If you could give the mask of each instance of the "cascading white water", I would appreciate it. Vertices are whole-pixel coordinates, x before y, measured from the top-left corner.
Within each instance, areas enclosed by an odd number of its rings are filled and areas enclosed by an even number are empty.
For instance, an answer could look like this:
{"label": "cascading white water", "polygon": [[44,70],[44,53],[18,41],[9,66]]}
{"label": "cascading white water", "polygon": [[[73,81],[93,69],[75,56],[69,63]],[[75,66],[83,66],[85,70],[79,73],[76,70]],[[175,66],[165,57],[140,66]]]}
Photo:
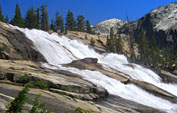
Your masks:
{"label": "cascading white water", "polygon": [[48,66],[50,65],[45,64],[43,65],[49,68],[57,68],[79,74],[81,76],[85,79],[101,87],[103,87],[108,90],[109,94],[117,95],[123,98],[131,100],[139,103],[159,109],[167,111],[170,110],[175,109],[175,105],[168,101],[155,96],[150,94],[147,92],[139,88],[134,85],[125,85],[123,84],[119,81],[102,74],[102,73],[96,71],[82,70],[71,68],[62,67],[60,64],[70,63],[74,60],[81,59],[88,57],[90,57],[97,58],[99,63],[101,63],[106,70],[112,71],[117,70],[122,73],[126,74],[135,79],[148,82],[157,86],[158,87],[168,91],[168,92],[177,96],[177,90],[174,90],[177,86],[176,84],[165,84],[161,82],[161,78],[156,74],[150,70],[138,65],[129,63],[124,55],[112,54],[114,53],[106,54],[101,54],[97,53],[86,45],[81,42],[76,40],[72,40],[64,36],[58,36],[57,34],[53,33],[54,34],[49,34],[46,32],[38,30],[33,29],[33,30],[18,28],[19,27],[10,26],[21,31],[31,40],[33,41],[35,47],[46,59],[48,63],[53,65],[57,67]]}

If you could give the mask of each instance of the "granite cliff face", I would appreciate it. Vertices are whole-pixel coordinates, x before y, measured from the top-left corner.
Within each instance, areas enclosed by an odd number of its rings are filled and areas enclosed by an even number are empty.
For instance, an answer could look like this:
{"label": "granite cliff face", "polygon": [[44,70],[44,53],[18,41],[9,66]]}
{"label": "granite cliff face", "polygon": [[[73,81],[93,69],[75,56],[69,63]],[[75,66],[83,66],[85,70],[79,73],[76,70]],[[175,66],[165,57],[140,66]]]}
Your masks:
{"label": "granite cliff face", "polygon": [[[176,47],[177,45],[177,2],[175,2],[168,5],[162,6],[158,8],[153,10],[141,18],[137,20],[130,23],[130,28],[133,34],[135,39],[141,31],[143,28],[146,32],[146,34],[147,38],[151,41],[153,37],[159,47],[164,48],[172,45]],[[95,26],[94,27],[95,32],[98,32],[104,35],[107,34],[109,34],[109,29],[112,27],[114,27],[115,32],[120,31],[121,33],[122,34],[127,35],[128,33],[128,26],[127,22],[121,21],[119,20],[115,21],[116,19],[113,19],[114,21],[108,20],[104,21],[100,23]]]}
{"label": "granite cliff face", "polygon": [[134,31],[134,36],[137,37],[142,28],[146,30],[146,34],[147,38],[151,41],[153,37],[154,38],[158,46],[162,48],[173,45],[176,46],[177,40],[176,34],[177,24],[177,15],[176,17],[177,11],[177,2],[175,2],[173,3],[168,5],[162,6],[158,8],[153,10],[149,13],[140,19],[132,23],[136,29]]}

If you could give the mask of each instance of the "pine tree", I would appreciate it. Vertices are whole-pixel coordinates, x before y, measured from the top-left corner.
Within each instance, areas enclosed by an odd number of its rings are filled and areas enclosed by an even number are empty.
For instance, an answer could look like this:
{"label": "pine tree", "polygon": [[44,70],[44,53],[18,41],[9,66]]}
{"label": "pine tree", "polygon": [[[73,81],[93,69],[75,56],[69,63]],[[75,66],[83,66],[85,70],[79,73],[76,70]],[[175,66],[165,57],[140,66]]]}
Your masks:
{"label": "pine tree", "polygon": [[86,32],[92,34],[93,34],[92,27],[91,28],[90,23],[88,19],[86,22]]}
{"label": "pine tree", "polygon": [[22,113],[22,110],[24,105],[28,99],[29,98],[27,94],[29,91],[29,86],[32,84],[26,84],[24,88],[21,90],[13,101],[7,105],[8,111],[5,113]]}
{"label": "pine tree", "polygon": [[56,30],[53,19],[52,18],[50,26],[50,30],[56,31]]}
{"label": "pine tree", "polygon": [[39,13],[40,9],[41,8],[37,8],[36,13],[36,23],[35,27],[36,29],[40,29],[40,11]]}
{"label": "pine tree", "polygon": [[90,43],[91,46],[95,46],[95,40],[94,42],[93,38],[91,38]]}
{"label": "pine tree", "polygon": [[41,17],[41,29],[45,31],[48,31],[49,29],[48,15],[47,9],[47,5],[44,6],[43,4],[41,7],[41,14],[42,12]]}
{"label": "pine tree", "polygon": [[59,16],[59,12],[57,10],[56,14],[56,18],[55,25],[56,23],[56,28],[57,32],[59,29],[62,34],[64,31],[64,20],[62,16]]}
{"label": "pine tree", "polygon": [[4,21],[5,23],[9,23],[8,17],[7,15]]}
{"label": "pine tree", "polygon": [[84,24],[84,18],[85,20],[84,16],[80,15],[78,15],[77,20],[77,30],[80,31],[84,32],[85,31]]}
{"label": "pine tree", "polygon": [[111,41],[108,35],[107,37],[106,46],[106,50],[109,51],[110,51],[111,45]]}
{"label": "pine tree", "polygon": [[26,14],[25,23],[25,25],[26,27],[31,29],[36,27],[36,16],[34,8],[32,7],[33,8],[29,8]]}
{"label": "pine tree", "polygon": [[67,30],[71,30],[71,31],[75,30],[75,25],[76,23],[74,19],[73,13],[69,10],[66,18],[66,28]]}
{"label": "pine tree", "polygon": [[110,33],[109,38],[107,35],[106,49],[107,51],[111,52],[115,52],[116,51],[115,40],[116,42],[115,38],[116,40],[116,36],[115,36],[113,28],[110,29]]}
{"label": "pine tree", "polygon": [[110,31],[110,43],[111,41],[110,50],[111,52],[115,52],[115,37],[113,28],[111,28]]}
{"label": "pine tree", "polygon": [[14,18],[12,19],[11,24],[21,27],[24,27],[24,21],[22,17],[20,9],[18,4],[16,4],[16,8]]}
{"label": "pine tree", "polygon": [[149,57],[149,50],[148,39],[147,41],[144,29],[142,29],[138,37],[138,47],[140,55],[140,59],[146,64],[148,63]]}
{"label": "pine tree", "polygon": [[120,33],[117,38],[115,43],[116,47],[116,53],[124,54],[123,53],[123,44]]}
{"label": "pine tree", "polygon": [[130,27],[130,20],[127,14],[126,18],[127,18],[128,29],[128,33],[130,40],[130,57],[132,62],[133,62],[137,59],[136,58],[134,51],[134,46],[133,33],[131,32],[133,32],[131,28]]}
{"label": "pine tree", "polygon": [[0,21],[3,21],[4,18],[2,13],[1,6],[0,4]]}

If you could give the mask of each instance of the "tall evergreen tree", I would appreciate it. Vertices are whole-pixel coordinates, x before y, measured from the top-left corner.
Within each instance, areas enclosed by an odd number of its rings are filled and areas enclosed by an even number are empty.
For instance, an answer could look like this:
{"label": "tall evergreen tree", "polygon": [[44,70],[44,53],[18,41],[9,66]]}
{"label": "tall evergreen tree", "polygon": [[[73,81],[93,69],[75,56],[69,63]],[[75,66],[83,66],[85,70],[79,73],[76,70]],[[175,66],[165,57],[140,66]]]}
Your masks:
{"label": "tall evergreen tree", "polygon": [[11,24],[21,27],[24,27],[24,21],[22,17],[20,9],[18,4],[16,4],[16,8],[14,18],[12,19]]}
{"label": "tall evergreen tree", "polygon": [[70,31],[75,30],[75,25],[76,23],[72,12],[69,10],[66,18],[66,29],[68,30],[72,30]]}
{"label": "tall evergreen tree", "polygon": [[111,43],[111,41],[108,35],[107,37],[106,46],[106,50],[109,51],[110,51]]}
{"label": "tall evergreen tree", "polygon": [[33,8],[29,8],[26,14],[25,23],[25,25],[26,27],[31,29],[36,27],[36,16],[34,8],[32,7]]}
{"label": "tall evergreen tree", "polygon": [[47,5],[44,6],[43,4],[41,7],[41,14],[42,12],[41,17],[41,29],[45,31],[48,31],[49,30],[49,26],[48,17],[49,19],[47,9]]}
{"label": "tall evergreen tree", "polygon": [[138,47],[140,55],[140,59],[145,63],[147,64],[148,63],[149,55],[149,50],[148,39],[147,41],[144,29],[142,29],[138,37]]}
{"label": "tall evergreen tree", "polygon": [[93,33],[92,28],[90,25],[90,23],[88,19],[86,22],[86,32],[92,34]]}
{"label": "tall evergreen tree", "polygon": [[115,52],[115,38],[114,29],[112,27],[110,30],[110,37],[111,43],[110,50],[111,52]]}
{"label": "tall evergreen tree", "polygon": [[4,21],[5,23],[9,23],[9,20],[7,14],[6,17]]}
{"label": "tall evergreen tree", "polygon": [[107,36],[107,40],[106,47],[107,51],[114,52],[115,52],[115,37],[113,28],[110,29],[110,34],[108,38]]}
{"label": "tall evergreen tree", "polygon": [[53,20],[52,18],[50,26],[50,30],[56,31],[56,28]]}
{"label": "tall evergreen tree", "polygon": [[62,16],[60,16],[58,10],[56,13],[56,21],[55,22],[56,26],[56,30],[61,30],[59,31],[63,33],[64,31],[64,20]]}
{"label": "tall evergreen tree", "polygon": [[84,32],[85,31],[84,24],[84,18],[85,20],[84,16],[80,15],[78,15],[77,20],[77,30],[80,31]]}
{"label": "tall evergreen tree", "polygon": [[116,48],[116,53],[124,54],[123,53],[123,43],[121,37],[120,33],[119,35],[118,33],[118,38],[117,36],[115,44]]}
{"label": "tall evergreen tree", "polygon": [[0,4],[0,21],[3,21],[4,18],[2,13],[1,6]]}
{"label": "tall evergreen tree", "polygon": [[133,32],[131,28],[130,27],[130,20],[128,16],[128,13],[126,17],[127,19],[128,29],[128,33],[130,40],[130,57],[132,62],[133,62],[137,59],[136,58],[134,51],[134,46],[133,33],[131,32]]}
{"label": "tall evergreen tree", "polygon": [[37,8],[36,13],[36,23],[35,27],[36,29],[40,29],[40,8]]}

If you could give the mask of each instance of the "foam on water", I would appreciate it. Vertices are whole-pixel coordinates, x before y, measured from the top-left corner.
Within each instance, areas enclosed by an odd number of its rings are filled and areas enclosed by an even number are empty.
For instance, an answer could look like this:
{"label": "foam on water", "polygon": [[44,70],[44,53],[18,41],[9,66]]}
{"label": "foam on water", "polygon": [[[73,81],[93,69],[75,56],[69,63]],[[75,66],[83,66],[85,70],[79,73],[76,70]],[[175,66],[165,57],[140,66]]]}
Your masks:
{"label": "foam on water", "polygon": [[[89,47],[81,42],[76,40],[72,40],[64,36],[58,36],[56,33],[50,34],[46,32],[39,30],[32,29],[34,30],[32,30],[19,28],[18,27],[10,26],[12,27],[19,30],[25,34],[29,39],[33,41],[35,48],[44,56],[48,63],[53,65],[60,69],[70,71],[74,73],[76,73],[83,77],[85,79],[97,85],[98,86],[103,87],[108,90],[109,94],[117,95],[123,98],[131,100],[145,105],[164,110],[176,110],[176,105],[175,105],[168,101],[155,96],[150,94],[147,92],[139,88],[134,85],[125,85],[123,84],[119,81],[112,78],[108,77],[97,71],[81,70],[73,68],[68,68],[62,67],[58,64],[63,64],[72,62],[74,60],[81,59],[89,57],[97,58],[99,63],[101,63],[106,70],[110,71],[114,71],[128,76],[137,80],[145,81],[146,82],[156,85],[156,86],[165,90],[172,94],[176,95],[177,96],[176,84],[166,84],[162,82],[160,77],[152,71],[141,66],[136,64],[132,64],[128,62],[127,58],[123,55],[113,54],[114,53],[104,54],[99,54]],[[45,66],[49,68],[53,68],[53,67],[46,64],[43,66]]]}

